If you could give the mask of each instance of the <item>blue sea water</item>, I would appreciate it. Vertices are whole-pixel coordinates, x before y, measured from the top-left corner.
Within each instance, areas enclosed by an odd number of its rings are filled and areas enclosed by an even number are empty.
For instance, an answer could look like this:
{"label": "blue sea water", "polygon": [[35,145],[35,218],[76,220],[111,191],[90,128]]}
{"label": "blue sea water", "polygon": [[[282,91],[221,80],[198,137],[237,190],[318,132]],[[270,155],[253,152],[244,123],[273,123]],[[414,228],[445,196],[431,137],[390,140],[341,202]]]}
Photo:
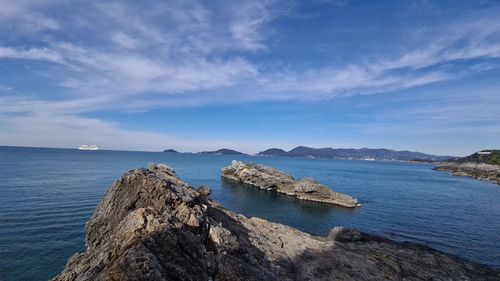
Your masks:
{"label": "blue sea water", "polygon": [[[166,164],[174,168],[181,179],[194,186],[205,185],[212,189],[211,197],[233,211],[290,225],[312,234],[325,235],[335,226],[340,225],[352,227],[393,239],[418,242],[467,259],[500,268],[500,186],[467,178],[450,176],[446,173],[431,171],[432,165],[382,161],[363,161],[211,155],[108,151],[83,151],[63,149],[0,147],[0,280],[47,280],[62,270],[68,258],[74,253],[85,249],[85,225],[105,191],[126,171],[153,162]],[[361,208],[349,209],[311,202],[305,202],[287,196],[220,181],[220,169],[230,164],[233,159],[269,165],[285,171],[296,177],[311,177],[339,191],[357,197],[363,205]]]}

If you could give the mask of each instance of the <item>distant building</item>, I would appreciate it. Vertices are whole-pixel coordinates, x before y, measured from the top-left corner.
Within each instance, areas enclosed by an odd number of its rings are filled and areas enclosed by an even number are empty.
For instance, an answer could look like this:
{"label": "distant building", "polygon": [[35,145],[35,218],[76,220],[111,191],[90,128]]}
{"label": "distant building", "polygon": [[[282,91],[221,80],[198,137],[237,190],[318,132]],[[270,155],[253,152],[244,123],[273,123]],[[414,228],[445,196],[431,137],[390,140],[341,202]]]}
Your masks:
{"label": "distant building", "polygon": [[489,155],[493,152],[491,151],[481,151],[477,152],[479,155]]}

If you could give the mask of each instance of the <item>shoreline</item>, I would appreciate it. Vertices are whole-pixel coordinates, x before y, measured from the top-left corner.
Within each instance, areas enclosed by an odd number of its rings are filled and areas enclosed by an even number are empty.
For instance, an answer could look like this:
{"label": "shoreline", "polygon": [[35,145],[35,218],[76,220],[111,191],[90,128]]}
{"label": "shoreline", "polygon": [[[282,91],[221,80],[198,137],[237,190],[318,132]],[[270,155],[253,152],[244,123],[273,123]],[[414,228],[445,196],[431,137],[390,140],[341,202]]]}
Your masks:
{"label": "shoreline", "polygon": [[465,162],[467,163],[437,163],[437,166],[433,167],[432,170],[443,172],[447,172],[454,176],[461,176],[489,182],[494,183],[500,185],[500,166],[482,163]]}

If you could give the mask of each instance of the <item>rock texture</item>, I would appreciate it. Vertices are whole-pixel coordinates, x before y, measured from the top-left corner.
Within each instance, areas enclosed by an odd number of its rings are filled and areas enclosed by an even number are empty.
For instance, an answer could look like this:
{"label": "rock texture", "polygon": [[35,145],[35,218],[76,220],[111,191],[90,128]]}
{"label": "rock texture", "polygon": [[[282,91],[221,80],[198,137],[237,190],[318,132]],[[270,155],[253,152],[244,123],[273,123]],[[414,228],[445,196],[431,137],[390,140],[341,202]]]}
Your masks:
{"label": "rock texture", "polygon": [[500,185],[500,166],[482,163],[452,163],[440,166],[434,167],[433,170],[450,172],[452,174],[456,176],[464,176],[471,177],[475,179],[490,181]]}
{"label": "rock texture", "polygon": [[273,191],[296,197],[299,199],[325,203],[329,203],[351,208],[360,206],[357,200],[350,196],[336,192],[331,191],[329,188],[310,179],[304,179],[296,180],[291,176],[285,173],[272,168],[254,164],[245,164],[241,162],[233,160],[231,166],[224,168],[220,174],[223,178],[241,182],[246,184],[266,190]]}
{"label": "rock texture", "polygon": [[205,188],[195,189],[180,180],[172,169],[162,165],[151,165],[146,169],[138,169],[130,171],[117,181],[106,194],[87,224],[87,250],[83,253],[77,253],[70,258],[64,270],[52,280],[232,280],[482,280],[499,280],[500,272],[444,254],[426,247],[413,244],[394,242],[346,228],[334,228],[328,237],[315,237],[287,226],[256,218],[249,218],[229,211],[207,198],[209,191]]}

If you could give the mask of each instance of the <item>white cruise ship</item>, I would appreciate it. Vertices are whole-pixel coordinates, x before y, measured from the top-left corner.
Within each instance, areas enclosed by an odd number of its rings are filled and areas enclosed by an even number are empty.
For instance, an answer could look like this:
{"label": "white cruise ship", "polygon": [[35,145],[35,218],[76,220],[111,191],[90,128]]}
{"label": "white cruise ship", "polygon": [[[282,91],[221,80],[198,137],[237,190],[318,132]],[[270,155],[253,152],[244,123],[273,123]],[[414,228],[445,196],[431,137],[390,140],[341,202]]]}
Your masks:
{"label": "white cruise ship", "polygon": [[82,150],[97,150],[100,148],[96,145],[89,145],[85,144],[81,146],[77,149]]}

